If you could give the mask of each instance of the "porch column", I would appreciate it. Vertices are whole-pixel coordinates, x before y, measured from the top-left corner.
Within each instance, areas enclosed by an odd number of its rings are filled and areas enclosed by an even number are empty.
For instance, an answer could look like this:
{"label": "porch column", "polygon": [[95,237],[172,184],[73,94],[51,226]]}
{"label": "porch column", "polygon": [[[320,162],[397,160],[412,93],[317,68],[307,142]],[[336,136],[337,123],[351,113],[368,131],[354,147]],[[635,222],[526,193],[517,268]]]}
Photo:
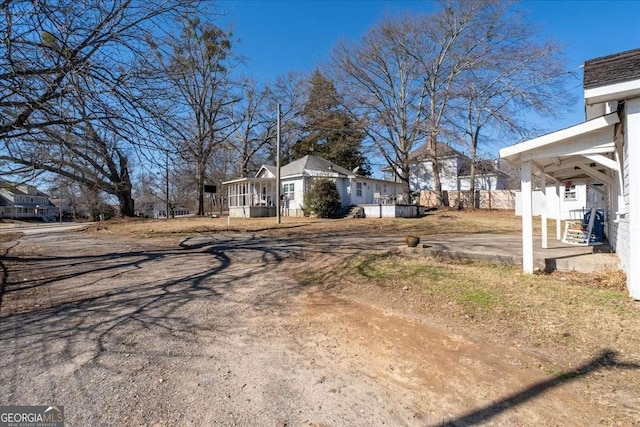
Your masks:
{"label": "porch column", "polygon": [[555,187],[555,195],[557,200],[556,233],[556,238],[557,240],[561,240],[562,236],[561,235],[561,213],[562,211],[561,206],[560,187],[558,182],[556,182]]}
{"label": "porch column", "polygon": [[628,193],[629,207],[627,211],[629,218],[629,254],[627,270],[627,286],[631,297],[640,301],[640,258],[640,151],[637,144],[640,143],[640,98],[635,98],[627,101],[625,107],[627,111],[625,143],[625,153],[627,157],[628,173]]}
{"label": "porch column", "polygon": [[548,246],[548,240],[547,217],[547,206],[549,205],[547,202],[546,181],[546,177],[543,172],[541,179],[542,196],[541,225],[541,234],[542,248],[547,250]]}
{"label": "porch column", "polygon": [[523,272],[526,274],[533,274],[533,238],[532,215],[532,194],[531,171],[531,161],[526,161],[521,164],[521,183],[522,205],[522,232]]}

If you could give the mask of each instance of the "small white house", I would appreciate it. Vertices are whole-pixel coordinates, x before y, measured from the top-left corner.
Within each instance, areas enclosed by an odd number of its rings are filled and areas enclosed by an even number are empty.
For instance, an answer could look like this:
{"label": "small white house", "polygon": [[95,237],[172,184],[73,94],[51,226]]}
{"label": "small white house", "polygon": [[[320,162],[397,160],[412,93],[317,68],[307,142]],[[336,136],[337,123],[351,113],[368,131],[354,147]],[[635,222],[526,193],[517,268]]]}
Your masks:
{"label": "small white house", "polygon": [[[160,201],[156,202],[145,206],[142,210],[138,211],[138,215],[147,218],[167,218],[167,209],[166,202]],[[183,206],[172,207],[171,217],[185,216],[190,214],[189,209]]]}
{"label": "small white house", "polygon": [[[334,181],[341,199],[342,207],[373,205],[394,205],[398,196],[402,194],[402,184],[396,182],[362,176],[322,158],[308,155],[282,167],[280,172],[281,178],[281,198],[282,216],[303,216],[304,196],[314,178],[326,178]],[[228,192],[229,213],[230,217],[255,217],[276,216],[275,206],[276,188],[276,167],[267,165],[263,165],[254,178],[242,178],[224,182]]]}
{"label": "small white house", "polygon": [[[586,61],[584,65],[584,98],[586,114],[586,122],[499,150],[501,157],[520,167],[522,199],[523,243],[523,269],[525,273],[533,273],[533,245],[532,230],[533,198],[532,178],[535,174],[542,183],[541,187],[547,194],[547,184],[570,181],[589,185],[600,183],[606,196],[606,224],[610,246],[617,254],[627,277],[627,286],[631,297],[640,301],[640,213],[640,49],[628,51]],[[542,210],[542,246],[547,248],[546,209]],[[553,194],[560,188],[553,185]],[[556,237],[561,238],[559,231]]]}

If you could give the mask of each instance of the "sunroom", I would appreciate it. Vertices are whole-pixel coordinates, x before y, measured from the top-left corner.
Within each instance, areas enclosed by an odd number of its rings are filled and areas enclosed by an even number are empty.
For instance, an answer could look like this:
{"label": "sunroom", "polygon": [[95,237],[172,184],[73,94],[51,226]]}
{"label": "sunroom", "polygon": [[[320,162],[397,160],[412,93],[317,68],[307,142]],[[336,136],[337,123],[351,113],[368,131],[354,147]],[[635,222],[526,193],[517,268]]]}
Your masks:
{"label": "sunroom", "polygon": [[224,183],[227,188],[228,194],[229,217],[272,217],[276,216],[276,181],[272,178],[242,178]]}

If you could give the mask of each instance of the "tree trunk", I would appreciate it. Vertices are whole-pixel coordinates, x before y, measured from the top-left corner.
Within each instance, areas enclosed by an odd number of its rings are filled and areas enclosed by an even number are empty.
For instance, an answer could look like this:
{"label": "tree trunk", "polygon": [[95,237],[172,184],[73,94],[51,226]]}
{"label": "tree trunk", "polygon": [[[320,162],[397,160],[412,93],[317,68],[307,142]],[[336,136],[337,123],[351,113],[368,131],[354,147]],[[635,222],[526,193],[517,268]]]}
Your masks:
{"label": "tree trunk", "polygon": [[118,198],[120,207],[121,216],[127,217],[131,217],[135,216],[134,201],[132,194],[132,186],[129,172],[127,156],[119,152],[118,151],[119,164],[120,170],[115,194]]}
{"label": "tree trunk", "polygon": [[410,186],[410,183],[408,179],[406,180],[403,179],[403,197],[402,199],[404,204],[411,204],[412,202]]}
{"label": "tree trunk", "polygon": [[205,212],[204,211],[204,187],[205,173],[205,169],[202,164],[198,164],[197,171],[196,183],[197,189],[197,216],[204,216]]}
{"label": "tree trunk", "polygon": [[400,174],[400,179],[403,185],[403,190],[402,199],[403,203],[410,204],[412,202],[411,198],[410,177],[410,164],[408,155],[408,151],[407,154],[404,158],[401,163]]}
{"label": "tree trunk", "polygon": [[476,209],[477,203],[475,189],[476,164],[476,159],[475,148],[472,148],[471,151],[470,177],[470,185],[472,209]]}
{"label": "tree trunk", "polygon": [[131,187],[125,189],[117,191],[116,196],[118,197],[121,216],[127,217],[131,217],[135,216],[134,204],[134,200],[132,197]]}
{"label": "tree trunk", "polygon": [[429,138],[429,151],[432,163],[432,169],[434,186],[434,190],[436,194],[437,200],[437,206],[442,206],[444,202],[441,179],[440,177],[441,169],[438,159],[437,146],[437,142],[435,137],[431,136]]}
{"label": "tree trunk", "polygon": [[479,126],[472,136],[471,146],[470,151],[470,158],[471,162],[470,169],[470,185],[471,195],[472,209],[476,208],[477,204],[475,188],[476,166],[478,138],[478,134],[480,129]]}

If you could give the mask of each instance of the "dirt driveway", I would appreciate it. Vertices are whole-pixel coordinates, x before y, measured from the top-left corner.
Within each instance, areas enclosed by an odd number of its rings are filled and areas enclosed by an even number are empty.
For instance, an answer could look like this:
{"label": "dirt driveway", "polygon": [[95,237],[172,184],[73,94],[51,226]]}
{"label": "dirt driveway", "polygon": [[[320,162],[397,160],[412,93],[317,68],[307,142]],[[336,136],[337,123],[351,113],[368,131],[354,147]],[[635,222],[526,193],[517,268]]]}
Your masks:
{"label": "dirt driveway", "polygon": [[[403,241],[392,233],[376,237],[348,233],[329,235],[278,237],[220,234],[187,239],[127,239],[78,233],[25,236],[18,242],[3,243],[6,253],[2,260],[4,278],[0,295],[0,404],[64,404],[68,426],[132,426],[237,425],[246,426],[501,425],[628,425],[639,420],[638,404],[611,411],[617,403],[614,389],[610,394],[586,394],[574,381],[614,362],[612,354],[597,354],[567,375],[548,375],[535,368],[542,356],[531,349],[511,346],[507,337],[500,342],[430,319],[409,317],[338,297],[320,289],[306,288],[293,278],[295,273],[332,263],[364,251],[384,251]],[[620,375],[638,374],[621,368]]]}

